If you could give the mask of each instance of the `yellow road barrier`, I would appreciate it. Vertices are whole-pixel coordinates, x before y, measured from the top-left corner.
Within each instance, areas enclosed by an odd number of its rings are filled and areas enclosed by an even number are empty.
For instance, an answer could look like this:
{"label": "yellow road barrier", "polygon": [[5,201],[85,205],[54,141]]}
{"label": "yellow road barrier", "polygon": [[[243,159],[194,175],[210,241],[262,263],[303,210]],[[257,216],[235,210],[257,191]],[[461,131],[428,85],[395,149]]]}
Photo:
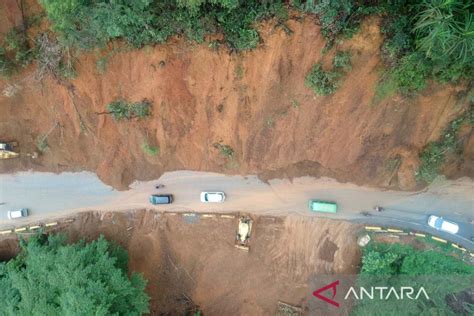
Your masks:
{"label": "yellow road barrier", "polygon": [[40,228],[42,226],[36,225],[35,226],[31,226],[30,225],[29,230],[35,230]]}
{"label": "yellow road barrier", "polygon": [[458,249],[464,252],[465,250],[466,252],[466,249],[456,244],[452,244],[453,247]]}
{"label": "yellow road barrier", "polygon": [[370,226],[366,226],[365,229],[368,230],[380,230],[378,231],[382,230],[382,227]]}
{"label": "yellow road barrier", "polygon": [[45,224],[46,227],[49,227],[58,225],[58,222],[53,222]]}
{"label": "yellow road barrier", "polygon": [[26,231],[27,228],[25,227],[20,227],[22,228],[17,228],[13,231],[16,232],[21,232]]}
{"label": "yellow road barrier", "polygon": [[403,231],[402,230],[394,229],[389,229],[391,228],[387,229],[388,232],[397,233],[403,233]]}
{"label": "yellow road barrier", "polygon": [[236,217],[233,215],[220,215],[221,218],[231,218],[232,219]]}
{"label": "yellow road barrier", "polygon": [[5,231],[0,231],[0,235],[1,233],[2,235],[12,233],[12,230],[3,230]]}
{"label": "yellow road barrier", "polygon": [[442,239],[434,236],[430,237],[434,240],[444,243],[447,243],[447,240]]}
{"label": "yellow road barrier", "polygon": [[214,218],[217,216],[214,214],[202,214],[201,216],[204,218]]}
{"label": "yellow road barrier", "polygon": [[415,233],[414,235],[420,237],[426,237],[426,235],[424,234],[419,233]]}

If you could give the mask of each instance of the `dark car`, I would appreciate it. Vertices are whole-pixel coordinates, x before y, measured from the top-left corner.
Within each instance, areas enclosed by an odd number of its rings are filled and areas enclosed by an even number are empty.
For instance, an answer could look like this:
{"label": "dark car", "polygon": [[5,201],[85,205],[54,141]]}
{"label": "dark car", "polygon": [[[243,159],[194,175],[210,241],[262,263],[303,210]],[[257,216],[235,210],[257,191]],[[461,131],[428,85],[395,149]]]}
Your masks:
{"label": "dark car", "polygon": [[161,204],[171,204],[173,201],[173,196],[170,194],[152,194],[149,199],[150,203],[154,205]]}

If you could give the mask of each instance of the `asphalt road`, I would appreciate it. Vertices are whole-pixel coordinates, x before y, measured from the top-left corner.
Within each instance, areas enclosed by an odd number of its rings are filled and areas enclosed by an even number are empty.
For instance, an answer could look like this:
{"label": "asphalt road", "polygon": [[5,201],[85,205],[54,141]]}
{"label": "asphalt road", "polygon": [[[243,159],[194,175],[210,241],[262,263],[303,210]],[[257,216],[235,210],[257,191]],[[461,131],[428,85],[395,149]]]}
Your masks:
{"label": "asphalt road", "polygon": [[[54,175],[50,173],[19,173],[15,175],[0,175],[0,202],[6,203],[0,206],[0,227],[11,227],[32,221],[37,222],[52,217],[87,210],[105,210],[116,211],[143,208],[171,211],[219,212],[245,212],[263,215],[286,215],[297,214],[307,216],[318,216],[349,220],[360,223],[389,225],[405,228],[411,228],[440,236],[474,250],[474,243],[469,240],[474,234],[474,225],[470,223],[474,218],[474,182],[468,179],[453,181],[439,180],[423,192],[411,193],[367,188],[349,184],[342,184],[330,179],[317,179],[305,177],[288,180],[272,180],[268,184],[261,181],[255,176],[229,176],[213,173],[185,171],[165,173],[158,181],[135,182],[128,191],[118,192],[100,182],[94,174],[85,172]],[[432,214],[442,216],[459,224],[460,230],[457,236],[435,231],[426,225],[427,217]],[[338,202],[339,212],[334,215],[320,214],[309,212],[307,208],[307,201],[313,198]],[[227,198],[225,203],[205,204],[200,202],[199,195],[201,191],[225,191]],[[151,206],[147,198],[153,193],[170,193],[174,195],[174,203],[170,205]],[[6,211],[27,206],[31,211],[31,218],[12,221],[7,219]],[[375,205],[383,206],[386,210],[379,213],[372,210]],[[166,185],[161,190],[154,189],[157,183]],[[364,216],[360,212],[369,212],[370,216]]]}

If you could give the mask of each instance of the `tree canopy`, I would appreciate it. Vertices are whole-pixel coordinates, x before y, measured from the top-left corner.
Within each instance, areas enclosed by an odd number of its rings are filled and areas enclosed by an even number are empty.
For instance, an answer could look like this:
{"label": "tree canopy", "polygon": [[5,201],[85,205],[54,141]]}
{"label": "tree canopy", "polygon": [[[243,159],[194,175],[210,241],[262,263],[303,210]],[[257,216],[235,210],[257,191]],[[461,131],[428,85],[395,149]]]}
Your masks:
{"label": "tree canopy", "polygon": [[128,279],[127,272],[128,255],[124,249],[110,243],[102,236],[88,244],[83,241],[73,244],[66,244],[66,239],[64,235],[34,236],[26,242],[22,241],[20,255],[6,263],[0,263],[0,315],[139,315],[148,312],[148,297],[144,290],[146,283],[142,276],[134,273]]}

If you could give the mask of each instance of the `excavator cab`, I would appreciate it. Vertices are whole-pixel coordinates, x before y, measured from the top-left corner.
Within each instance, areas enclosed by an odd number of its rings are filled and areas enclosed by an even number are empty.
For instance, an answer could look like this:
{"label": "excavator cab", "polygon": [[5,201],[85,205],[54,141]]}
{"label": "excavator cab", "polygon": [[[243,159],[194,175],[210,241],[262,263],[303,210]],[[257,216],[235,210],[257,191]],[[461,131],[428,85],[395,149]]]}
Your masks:
{"label": "excavator cab", "polygon": [[19,157],[19,153],[18,153],[14,151],[14,147],[17,147],[19,143],[15,142],[0,142],[0,159],[6,159],[15,158]]}

